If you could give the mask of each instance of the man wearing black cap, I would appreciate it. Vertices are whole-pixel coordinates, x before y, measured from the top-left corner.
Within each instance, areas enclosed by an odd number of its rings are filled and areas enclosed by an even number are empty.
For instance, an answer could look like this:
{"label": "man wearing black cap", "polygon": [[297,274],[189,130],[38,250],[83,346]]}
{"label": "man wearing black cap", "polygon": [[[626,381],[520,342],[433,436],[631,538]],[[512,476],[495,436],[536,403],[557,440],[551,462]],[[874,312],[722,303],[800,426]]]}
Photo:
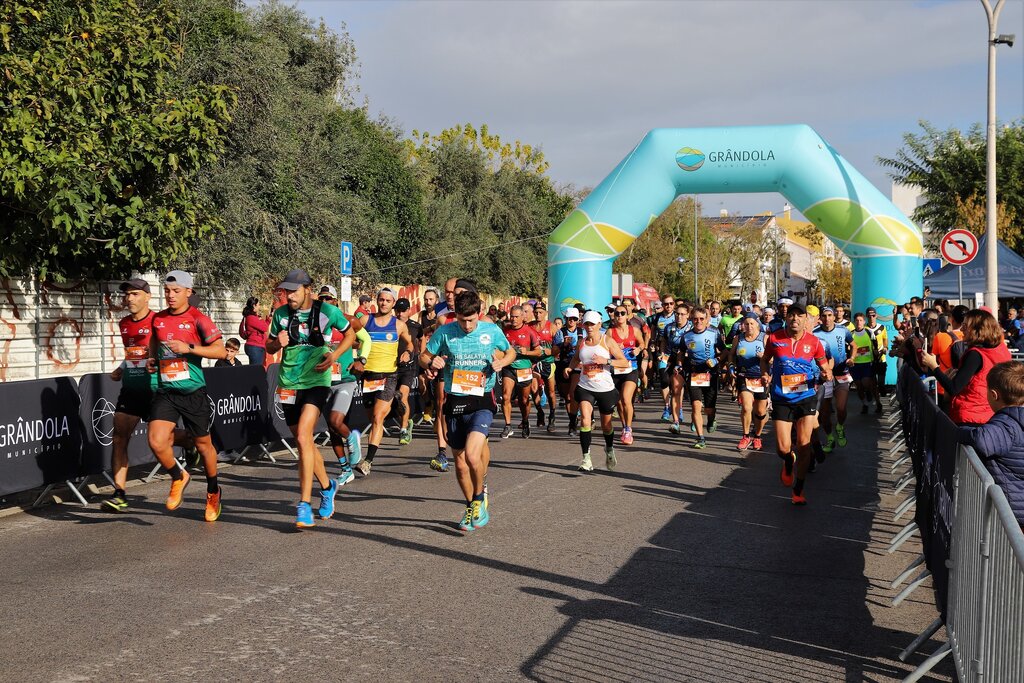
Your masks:
{"label": "man wearing black cap", "polygon": [[[149,308],[151,293],[150,285],[142,278],[133,278],[122,283],[119,288],[123,296],[123,305],[130,313],[119,321],[119,328],[125,352],[124,361],[111,372],[111,380],[123,383],[116,404],[113,425],[111,466],[115,489],[111,497],[103,501],[104,507],[115,512],[125,512],[128,508],[125,491],[127,481],[128,459],[127,449],[132,436],[140,421],[149,417],[156,377],[150,374],[147,369],[153,313]],[[190,449],[197,454],[191,439],[185,431],[177,429],[174,436],[176,446]]]}
{"label": "man wearing black cap", "polygon": [[[322,456],[314,440],[313,432],[316,423],[325,411],[330,394],[332,365],[354,344],[356,334],[340,309],[325,301],[314,301],[311,277],[300,268],[288,272],[278,288],[287,292],[287,304],[274,311],[266,345],[268,354],[283,350],[278,376],[277,399],[281,406],[285,421],[296,440],[299,456],[300,500],[297,507],[296,526],[301,529],[315,525],[311,507],[312,483],[315,476],[322,489],[318,514],[324,520],[334,514],[334,500],[340,484],[328,477]],[[329,343],[334,329],[344,333],[344,337],[332,351]]]}
{"label": "man wearing black cap", "polygon": [[203,460],[207,481],[205,519],[209,522],[217,521],[221,511],[221,492],[217,478],[217,452],[212,443],[210,432],[214,416],[201,363],[203,358],[224,359],[226,354],[221,333],[212,320],[190,304],[189,299],[193,294],[193,279],[191,274],[177,269],[168,273],[164,279],[164,295],[169,307],[153,315],[148,368],[157,378],[157,388],[153,399],[148,429],[149,444],[155,456],[172,478],[171,488],[166,504],[167,510],[175,510],[181,505],[184,491],[191,479],[188,473],[180,469],[173,456],[174,432],[179,418],[192,436]]}

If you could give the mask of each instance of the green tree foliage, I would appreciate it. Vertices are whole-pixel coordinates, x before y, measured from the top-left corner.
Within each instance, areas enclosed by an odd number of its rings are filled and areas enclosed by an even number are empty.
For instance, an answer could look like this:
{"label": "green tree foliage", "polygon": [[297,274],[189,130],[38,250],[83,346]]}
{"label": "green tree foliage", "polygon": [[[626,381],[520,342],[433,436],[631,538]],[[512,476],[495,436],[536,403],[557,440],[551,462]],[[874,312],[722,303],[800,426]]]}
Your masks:
{"label": "green tree foliage", "polygon": [[176,77],[182,54],[175,35],[180,24],[170,0],[151,0],[143,5],[132,0],[90,0],[79,2],[10,0],[0,8],[0,98],[0,219],[5,229],[6,244],[0,255],[0,272],[22,274],[35,270],[41,277],[119,276],[133,269],[161,268],[178,258],[187,244],[215,232],[220,223],[208,200],[196,191],[196,179],[220,152],[234,97],[223,85],[207,83],[183,83]]}
{"label": "green tree foliage", "polygon": [[[977,208],[986,196],[986,138],[984,128],[978,123],[965,133],[955,129],[941,131],[922,120],[920,134],[906,133],[903,137],[904,143],[893,158],[878,157],[878,162],[890,170],[889,175],[896,182],[921,188],[927,201],[914,211],[913,220],[932,226],[931,239],[936,240],[949,229],[963,226],[978,232]],[[1020,235],[1020,221],[1024,219],[1024,120],[1019,120],[997,129],[996,143],[997,161],[997,203],[1006,224],[1015,226],[1015,234]]]}

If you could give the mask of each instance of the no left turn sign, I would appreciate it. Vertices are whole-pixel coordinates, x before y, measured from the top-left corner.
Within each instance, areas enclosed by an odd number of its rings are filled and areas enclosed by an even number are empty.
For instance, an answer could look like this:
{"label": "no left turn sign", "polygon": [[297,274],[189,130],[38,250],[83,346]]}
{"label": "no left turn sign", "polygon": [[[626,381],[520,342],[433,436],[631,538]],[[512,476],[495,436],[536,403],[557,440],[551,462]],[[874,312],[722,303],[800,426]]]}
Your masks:
{"label": "no left turn sign", "polygon": [[961,266],[966,264],[975,258],[979,250],[978,238],[968,230],[960,229],[954,229],[943,236],[940,245],[941,254],[950,264]]}

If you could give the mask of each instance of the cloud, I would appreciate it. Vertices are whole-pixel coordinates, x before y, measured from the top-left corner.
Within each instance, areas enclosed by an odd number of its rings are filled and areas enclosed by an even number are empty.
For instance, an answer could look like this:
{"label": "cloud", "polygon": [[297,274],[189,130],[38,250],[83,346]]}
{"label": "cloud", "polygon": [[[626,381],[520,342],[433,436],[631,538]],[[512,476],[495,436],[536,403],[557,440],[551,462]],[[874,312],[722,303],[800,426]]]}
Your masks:
{"label": "cloud", "polygon": [[[583,186],[596,185],[650,128],[808,122],[887,194],[889,181],[874,162],[875,155],[890,156],[899,148],[901,133],[916,130],[918,119],[928,119],[940,127],[969,125],[985,118],[987,29],[983,9],[974,2],[806,2],[733,0],[712,2],[298,2],[310,15],[323,15],[335,29],[346,20],[361,61],[361,89],[371,105],[406,127],[435,132],[459,122],[487,123],[494,132],[543,147],[556,180]],[[1000,117],[1006,119],[1024,116],[1024,51],[1020,46],[999,52]],[[1000,31],[1024,34],[1024,1],[1009,0],[1001,18]],[[741,202],[752,206],[764,200],[755,198]]]}

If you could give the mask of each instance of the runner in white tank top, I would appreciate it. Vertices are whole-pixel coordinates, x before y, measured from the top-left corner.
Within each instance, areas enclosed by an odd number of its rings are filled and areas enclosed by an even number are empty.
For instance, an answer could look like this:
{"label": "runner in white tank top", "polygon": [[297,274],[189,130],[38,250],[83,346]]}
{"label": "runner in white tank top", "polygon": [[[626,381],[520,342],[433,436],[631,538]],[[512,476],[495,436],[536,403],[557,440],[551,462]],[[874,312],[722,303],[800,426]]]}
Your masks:
{"label": "runner in white tank top", "polygon": [[583,325],[586,335],[579,343],[569,370],[580,370],[578,383],[574,391],[574,397],[580,408],[581,425],[580,430],[580,441],[583,457],[579,470],[592,471],[593,467],[589,451],[592,439],[592,418],[596,405],[601,415],[602,429],[605,441],[606,467],[612,471],[616,465],[612,417],[618,398],[611,372],[612,367],[629,368],[631,364],[615,341],[602,333],[600,326],[602,321],[601,315],[596,311],[588,311],[583,318]]}

